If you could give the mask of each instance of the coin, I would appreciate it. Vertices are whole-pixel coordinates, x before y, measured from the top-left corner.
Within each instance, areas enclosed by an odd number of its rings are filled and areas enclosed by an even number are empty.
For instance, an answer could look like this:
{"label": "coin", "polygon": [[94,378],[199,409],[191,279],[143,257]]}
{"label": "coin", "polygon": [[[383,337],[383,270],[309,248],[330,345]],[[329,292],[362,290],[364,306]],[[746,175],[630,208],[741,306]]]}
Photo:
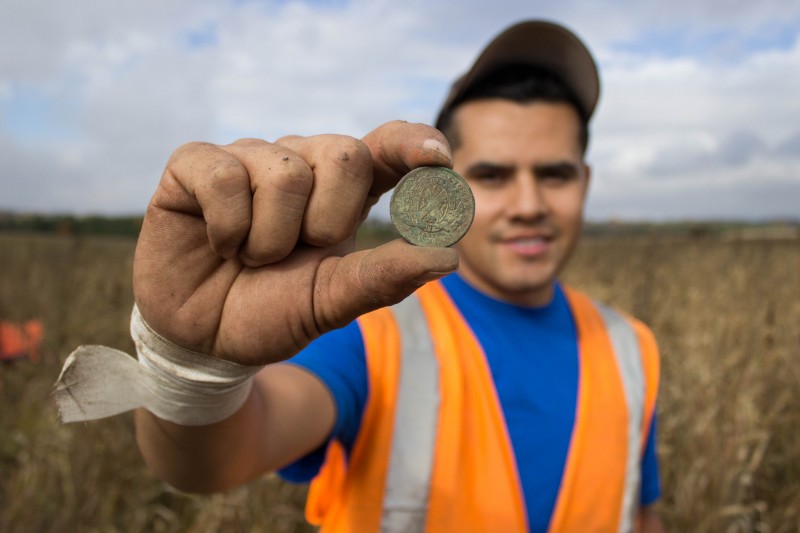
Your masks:
{"label": "coin", "polygon": [[419,246],[447,247],[459,241],[471,226],[474,216],[475,204],[472,192],[465,180],[457,173],[445,167],[421,167],[411,171],[403,177],[395,188],[390,201],[390,213],[392,221],[402,237],[410,243]]}

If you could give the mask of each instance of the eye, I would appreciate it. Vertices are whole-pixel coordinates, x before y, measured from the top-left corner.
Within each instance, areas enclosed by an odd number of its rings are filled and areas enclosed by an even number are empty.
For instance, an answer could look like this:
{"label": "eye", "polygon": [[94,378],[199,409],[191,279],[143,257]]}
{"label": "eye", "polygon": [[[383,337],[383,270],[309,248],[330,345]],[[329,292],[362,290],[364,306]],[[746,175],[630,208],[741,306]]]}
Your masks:
{"label": "eye", "polygon": [[554,165],[554,166],[543,168],[538,173],[539,179],[554,184],[563,184],[576,180],[579,174],[577,168],[571,165]]}
{"label": "eye", "polygon": [[508,180],[510,173],[505,169],[487,165],[469,170],[467,178],[478,186],[491,187],[499,187]]}
{"label": "eye", "polygon": [[474,179],[481,182],[487,182],[498,181],[502,179],[501,175],[496,172],[482,172],[484,173],[477,174],[473,176]]}

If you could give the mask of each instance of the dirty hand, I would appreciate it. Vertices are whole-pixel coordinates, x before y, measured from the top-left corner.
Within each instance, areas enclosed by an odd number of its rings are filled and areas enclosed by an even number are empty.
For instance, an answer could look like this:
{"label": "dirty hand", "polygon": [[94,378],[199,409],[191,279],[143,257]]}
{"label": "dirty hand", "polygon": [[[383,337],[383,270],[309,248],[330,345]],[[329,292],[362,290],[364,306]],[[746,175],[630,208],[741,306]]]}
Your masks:
{"label": "dirty hand", "polygon": [[346,136],[286,137],[273,143],[248,139],[225,146],[197,143],[181,146],[170,158],[159,185],[149,204],[138,243],[134,263],[134,296],[143,317],[157,333],[184,347],[247,365],[263,365],[288,358],[324,332],[343,326],[365,312],[401,301],[422,284],[455,270],[458,260],[454,249],[414,247],[398,240],[371,250],[354,252],[354,235],[372,205],[410,169],[423,165],[452,166],[446,140],[438,131],[423,125],[392,121],[371,132],[361,141]]}

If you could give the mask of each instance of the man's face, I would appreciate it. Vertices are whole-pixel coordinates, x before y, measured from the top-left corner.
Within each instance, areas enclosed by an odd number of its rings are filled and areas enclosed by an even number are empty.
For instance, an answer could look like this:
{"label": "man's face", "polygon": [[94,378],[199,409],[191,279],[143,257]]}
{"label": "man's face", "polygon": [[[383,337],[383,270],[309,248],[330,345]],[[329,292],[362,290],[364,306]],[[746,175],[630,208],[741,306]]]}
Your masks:
{"label": "man's face", "polygon": [[475,196],[476,206],[474,222],[467,234],[457,245],[461,258],[459,271],[469,283],[491,296],[520,305],[535,306],[547,304],[553,295],[552,282],[571,255],[580,233],[590,170],[584,163],[579,138],[580,121],[576,111],[568,104],[536,102],[524,105],[500,99],[469,101],[456,110],[454,118],[460,141],[454,152],[454,167],[469,183]]}

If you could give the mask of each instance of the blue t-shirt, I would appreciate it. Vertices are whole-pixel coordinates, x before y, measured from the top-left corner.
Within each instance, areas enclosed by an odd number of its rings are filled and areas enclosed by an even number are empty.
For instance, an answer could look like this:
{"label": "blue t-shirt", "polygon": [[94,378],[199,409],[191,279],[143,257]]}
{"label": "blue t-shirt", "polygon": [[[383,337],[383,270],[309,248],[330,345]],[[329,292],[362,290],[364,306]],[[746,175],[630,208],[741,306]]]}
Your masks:
{"label": "blue t-shirt", "polygon": [[[554,298],[548,305],[534,308],[521,307],[491,298],[471,287],[456,273],[441,280],[447,291],[471,327],[486,355],[506,421],[519,472],[531,531],[546,531],[557,499],[574,423],[578,385],[578,352],[576,327],[561,287],[556,283]],[[358,433],[368,390],[364,345],[358,324],[354,322],[345,327],[322,336],[289,361],[315,373],[329,388],[335,400],[338,414],[332,437],[339,439],[347,450],[351,449]],[[641,503],[646,506],[660,497],[659,471],[655,453],[655,419],[648,438],[642,465]],[[324,447],[280,471],[282,476],[290,481],[307,482],[316,475],[324,459]]]}

